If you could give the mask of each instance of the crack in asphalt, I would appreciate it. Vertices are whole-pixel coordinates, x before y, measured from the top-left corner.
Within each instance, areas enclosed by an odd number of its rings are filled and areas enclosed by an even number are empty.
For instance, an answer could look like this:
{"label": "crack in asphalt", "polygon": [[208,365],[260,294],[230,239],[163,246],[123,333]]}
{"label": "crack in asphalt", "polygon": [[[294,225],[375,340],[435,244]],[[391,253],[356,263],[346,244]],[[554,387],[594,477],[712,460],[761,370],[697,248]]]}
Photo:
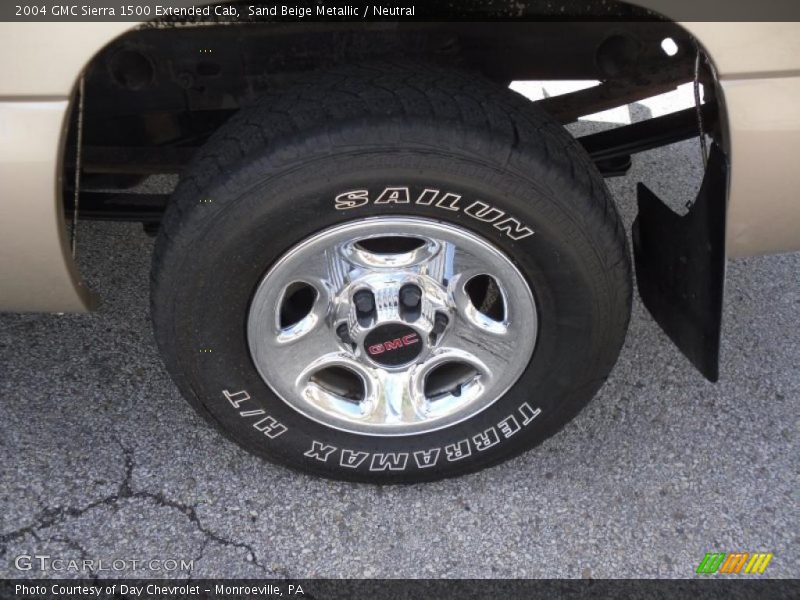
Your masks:
{"label": "crack in asphalt", "polygon": [[[65,507],[45,508],[35,517],[33,523],[10,532],[0,533],[0,556],[5,556],[9,542],[31,535],[36,539],[40,539],[39,532],[71,519],[79,517],[99,507],[115,507],[120,501],[133,499],[153,502],[157,507],[175,510],[183,514],[187,519],[204,537],[199,555],[201,559],[209,541],[213,541],[225,547],[241,549],[248,551],[245,560],[252,563],[266,574],[267,568],[259,562],[255,549],[249,544],[226,538],[216,533],[204,525],[199,519],[195,506],[182,503],[168,498],[160,492],[153,492],[145,490],[134,490],[132,486],[133,473],[136,467],[134,451],[128,448],[117,439],[116,443],[121,447],[124,464],[124,476],[116,492],[92,502],[83,507]],[[67,544],[75,550],[81,552],[81,558],[89,555],[76,541],[65,537],[51,539]]]}
{"label": "crack in asphalt", "polygon": [[[60,536],[51,538],[53,540],[64,544],[71,549],[77,552],[82,561],[91,560],[91,555],[82,545],[70,537],[68,536]],[[99,576],[96,572],[92,572],[90,579],[95,585],[99,580]]]}
{"label": "crack in asphalt", "polygon": [[205,551],[209,542],[209,538],[204,538],[201,544],[197,555],[193,557],[191,565],[187,579],[190,583],[194,578],[194,566],[195,562],[201,560],[204,556]]}

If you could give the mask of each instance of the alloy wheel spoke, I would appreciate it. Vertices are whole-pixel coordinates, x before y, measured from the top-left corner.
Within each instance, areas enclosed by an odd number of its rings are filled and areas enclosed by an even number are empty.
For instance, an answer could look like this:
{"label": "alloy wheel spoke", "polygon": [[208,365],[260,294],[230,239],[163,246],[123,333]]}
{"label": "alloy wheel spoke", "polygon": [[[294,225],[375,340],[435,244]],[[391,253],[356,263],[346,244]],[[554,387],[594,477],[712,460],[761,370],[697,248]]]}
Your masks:
{"label": "alloy wheel spoke", "polygon": [[520,272],[505,256],[471,232],[436,221],[404,217],[380,218],[353,222],[325,230],[294,247],[271,268],[256,290],[248,318],[248,339],[253,359],[261,376],[282,400],[308,417],[330,427],[365,435],[413,435],[456,424],[492,404],[522,373],[532,353],[536,335],[536,312],[532,294]]}
{"label": "alloy wheel spoke", "polygon": [[424,413],[425,399],[415,387],[413,369],[392,372],[382,369],[373,369],[366,403],[370,422],[386,424],[413,423],[425,419]]}

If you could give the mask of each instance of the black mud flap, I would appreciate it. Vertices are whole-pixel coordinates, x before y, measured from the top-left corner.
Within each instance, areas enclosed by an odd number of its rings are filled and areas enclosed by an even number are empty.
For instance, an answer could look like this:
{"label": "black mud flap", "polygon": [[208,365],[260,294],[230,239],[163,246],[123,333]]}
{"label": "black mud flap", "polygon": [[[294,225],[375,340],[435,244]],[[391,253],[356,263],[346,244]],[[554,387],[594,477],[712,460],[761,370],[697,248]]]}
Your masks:
{"label": "black mud flap", "polygon": [[719,353],[725,266],[725,224],[727,181],[727,161],[721,149],[715,143],[711,149],[703,181],[697,197],[687,214],[683,216],[676,214],[642,183],[637,185],[638,215],[633,224],[633,241],[637,284],[642,301],[656,321],[681,351],[708,380],[716,382],[719,376]]}

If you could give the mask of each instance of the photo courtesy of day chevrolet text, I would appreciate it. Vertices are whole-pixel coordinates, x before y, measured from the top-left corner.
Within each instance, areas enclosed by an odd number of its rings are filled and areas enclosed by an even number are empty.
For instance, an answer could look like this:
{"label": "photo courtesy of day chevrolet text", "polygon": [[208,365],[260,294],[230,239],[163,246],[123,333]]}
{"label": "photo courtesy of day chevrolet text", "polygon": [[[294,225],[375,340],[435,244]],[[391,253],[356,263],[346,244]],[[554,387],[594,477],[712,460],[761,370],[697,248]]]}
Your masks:
{"label": "photo courtesy of day chevrolet text", "polygon": [[137,585],[128,583],[88,584],[84,585],[67,583],[38,585],[15,584],[14,592],[17,597],[38,597],[79,599],[88,598],[124,598],[128,599],[161,597],[206,598],[211,594],[222,597],[230,596],[264,598],[277,597],[300,598],[306,596],[301,585],[296,583],[286,584],[234,585],[216,584],[212,586],[205,584],[161,584],[141,582]]}

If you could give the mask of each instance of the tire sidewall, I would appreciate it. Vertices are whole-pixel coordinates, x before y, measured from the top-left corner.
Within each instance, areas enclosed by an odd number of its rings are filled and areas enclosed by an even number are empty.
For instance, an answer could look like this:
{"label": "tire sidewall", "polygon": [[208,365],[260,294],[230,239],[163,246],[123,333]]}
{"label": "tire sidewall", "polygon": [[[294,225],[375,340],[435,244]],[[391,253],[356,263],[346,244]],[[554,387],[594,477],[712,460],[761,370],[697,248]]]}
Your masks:
{"label": "tire sidewall", "polygon": [[[611,338],[602,316],[614,285],[588,234],[581,229],[580,215],[570,208],[579,189],[543,164],[529,162],[498,166],[472,153],[443,152],[425,144],[374,144],[349,152],[308,152],[316,144],[306,139],[302,148],[254,157],[231,170],[232,174],[202,195],[204,201],[168,270],[175,276],[164,301],[170,308],[171,331],[165,336],[171,370],[189,399],[230,437],[249,450],[278,462],[329,477],[387,483],[433,479],[476,470],[514,455],[544,440],[571,418],[589,401],[605,376],[601,354],[622,341]],[[408,216],[449,223],[473,232],[502,251],[524,275],[535,297],[539,327],[533,358],[515,385],[498,401],[466,421],[438,431],[410,436],[380,437],[353,434],[328,428],[300,414],[273,393],[257,372],[250,356],[246,333],[248,307],[258,283],[276,260],[303,240],[329,227],[381,216]],[[478,200],[529,227],[534,234],[515,240],[489,222],[473,218],[462,209]],[[416,203],[424,189],[460,195],[460,211]],[[368,190],[369,203],[337,211],[336,197],[352,190]],[[409,202],[378,204],[374,202],[386,188],[407,188]]]}

